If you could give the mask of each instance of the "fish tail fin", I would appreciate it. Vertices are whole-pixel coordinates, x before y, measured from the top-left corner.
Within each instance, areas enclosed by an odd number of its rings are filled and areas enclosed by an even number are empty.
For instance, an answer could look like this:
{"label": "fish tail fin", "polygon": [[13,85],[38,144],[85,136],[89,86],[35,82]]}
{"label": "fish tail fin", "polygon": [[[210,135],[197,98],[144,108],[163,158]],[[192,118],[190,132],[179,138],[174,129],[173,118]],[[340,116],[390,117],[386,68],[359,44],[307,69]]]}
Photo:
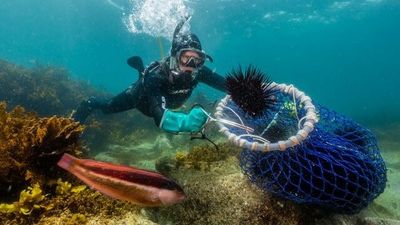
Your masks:
{"label": "fish tail fin", "polygon": [[62,168],[66,170],[69,170],[70,166],[78,159],[73,156],[69,154],[65,153],[62,157],[58,162],[57,165]]}

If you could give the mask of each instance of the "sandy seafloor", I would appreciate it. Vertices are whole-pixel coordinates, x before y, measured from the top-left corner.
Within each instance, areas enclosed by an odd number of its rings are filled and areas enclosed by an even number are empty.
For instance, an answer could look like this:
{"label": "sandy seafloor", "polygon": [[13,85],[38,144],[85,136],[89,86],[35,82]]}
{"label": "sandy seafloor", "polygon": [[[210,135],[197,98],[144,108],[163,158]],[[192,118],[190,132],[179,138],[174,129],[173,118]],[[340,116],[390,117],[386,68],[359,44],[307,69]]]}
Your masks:
{"label": "sandy seafloor", "polygon": [[[400,151],[400,123],[384,128],[372,129],[378,138],[378,144],[381,150],[381,153],[385,161],[388,170],[387,173],[387,179],[388,179],[385,191],[370,205],[366,211],[369,215],[378,217],[383,218],[389,218],[391,219],[400,220]],[[399,221],[394,224],[400,224]]]}

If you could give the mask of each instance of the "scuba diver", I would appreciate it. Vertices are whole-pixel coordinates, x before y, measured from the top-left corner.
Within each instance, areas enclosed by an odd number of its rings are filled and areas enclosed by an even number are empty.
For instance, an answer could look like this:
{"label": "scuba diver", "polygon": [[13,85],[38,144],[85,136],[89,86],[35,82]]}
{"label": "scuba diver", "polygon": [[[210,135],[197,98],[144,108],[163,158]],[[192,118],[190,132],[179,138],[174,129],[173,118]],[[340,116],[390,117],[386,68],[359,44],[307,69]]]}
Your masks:
{"label": "scuba diver", "polygon": [[209,69],[204,64],[207,59],[213,62],[213,59],[203,51],[199,38],[194,33],[187,33],[183,34],[180,32],[182,27],[189,18],[187,18],[178,24],[174,31],[170,56],[164,58],[160,61],[153,62],[145,69],[141,57],[135,56],[128,59],[128,64],[139,71],[139,79],[125,90],[121,93],[109,100],[102,100],[92,97],[87,100],[82,102],[71,118],[83,123],[93,110],[100,110],[105,114],[116,113],[136,108],[145,115],[153,118],[156,125],[167,132],[176,133],[196,133],[201,132],[209,117],[207,112],[199,105],[194,105],[188,113],[175,111],[170,110],[181,107],[191,95],[193,90],[200,81],[218,90],[225,92],[225,78]]}

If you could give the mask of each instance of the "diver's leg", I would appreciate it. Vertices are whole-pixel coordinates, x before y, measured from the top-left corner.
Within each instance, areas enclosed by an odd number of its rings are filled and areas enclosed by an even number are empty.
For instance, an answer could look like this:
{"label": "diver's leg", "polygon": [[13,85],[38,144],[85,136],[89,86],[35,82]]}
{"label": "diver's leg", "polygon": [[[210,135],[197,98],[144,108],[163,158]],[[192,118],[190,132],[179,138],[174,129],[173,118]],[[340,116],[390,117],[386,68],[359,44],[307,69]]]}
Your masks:
{"label": "diver's leg", "polygon": [[140,89],[139,85],[133,84],[133,85],[121,93],[109,100],[100,106],[102,107],[98,108],[105,114],[116,113],[125,111],[131,109],[135,108],[139,100],[142,93],[139,89]]}
{"label": "diver's leg", "polygon": [[93,111],[97,110],[101,110],[105,114],[116,113],[124,111],[135,108],[140,98],[142,92],[140,91],[141,87],[140,82],[133,84],[123,92],[114,97],[109,100],[101,99],[94,97],[90,97],[89,99],[82,102],[72,117],[75,120],[81,122],[79,123],[84,123],[86,119]]}

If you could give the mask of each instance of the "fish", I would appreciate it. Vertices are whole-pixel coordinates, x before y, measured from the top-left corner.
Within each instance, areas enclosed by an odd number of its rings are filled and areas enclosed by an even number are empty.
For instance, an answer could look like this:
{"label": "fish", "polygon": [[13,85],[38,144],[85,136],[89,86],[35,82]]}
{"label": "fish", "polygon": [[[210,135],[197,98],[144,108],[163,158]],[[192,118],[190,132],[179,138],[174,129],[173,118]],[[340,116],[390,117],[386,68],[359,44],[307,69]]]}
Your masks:
{"label": "fish", "polygon": [[87,159],[79,159],[69,154],[65,153],[58,162],[57,165],[75,176],[87,185],[103,194],[112,198],[129,202],[140,206],[147,207],[169,206],[180,202],[187,198],[183,190],[177,183],[157,172],[128,166],[93,160]]}

